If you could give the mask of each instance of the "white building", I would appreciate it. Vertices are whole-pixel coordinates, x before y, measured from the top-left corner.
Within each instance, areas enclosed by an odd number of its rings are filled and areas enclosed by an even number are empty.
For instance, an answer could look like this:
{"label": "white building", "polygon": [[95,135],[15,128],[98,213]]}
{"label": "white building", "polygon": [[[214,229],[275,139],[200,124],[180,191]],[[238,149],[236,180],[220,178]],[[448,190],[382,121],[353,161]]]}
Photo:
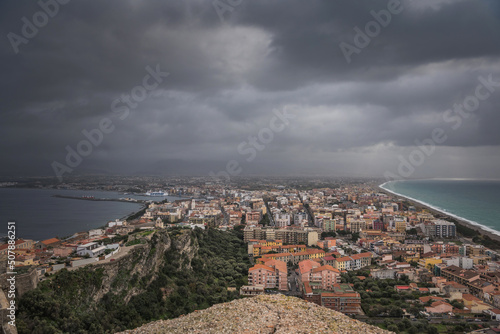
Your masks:
{"label": "white building", "polygon": [[100,246],[95,242],[91,242],[86,244],[80,245],[77,247],[77,251],[76,251],[79,256],[85,256],[87,255],[91,257],[96,257],[104,253],[106,249],[106,246]]}
{"label": "white building", "polygon": [[464,257],[460,257],[460,264],[459,266],[464,269],[472,269],[474,264],[473,260],[472,258]]}
{"label": "white building", "polygon": [[290,214],[286,213],[276,213],[274,217],[276,227],[283,228],[289,226],[291,218],[290,219]]}
{"label": "white building", "polygon": [[452,258],[446,259],[443,259],[443,263],[447,264],[445,265],[448,266],[455,266],[459,267],[460,265],[460,258],[456,257]]}
{"label": "white building", "polygon": [[299,226],[303,226],[303,224],[307,224],[308,223],[307,214],[304,212],[294,213],[294,225]]}
{"label": "white building", "polygon": [[118,219],[117,218],[114,222],[112,221],[108,222],[108,227],[120,226],[124,226],[125,225],[123,221],[121,221]]}
{"label": "white building", "polygon": [[101,236],[105,234],[105,231],[102,229],[91,229],[93,230],[89,230],[89,238],[97,237]]}

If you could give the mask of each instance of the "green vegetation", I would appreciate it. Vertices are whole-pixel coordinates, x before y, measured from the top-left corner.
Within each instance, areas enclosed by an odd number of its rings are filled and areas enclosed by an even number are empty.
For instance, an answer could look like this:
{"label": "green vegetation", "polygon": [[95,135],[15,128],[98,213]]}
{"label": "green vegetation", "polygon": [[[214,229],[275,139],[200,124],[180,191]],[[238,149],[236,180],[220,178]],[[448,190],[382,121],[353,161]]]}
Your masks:
{"label": "green vegetation", "polygon": [[258,222],[264,226],[269,226],[270,224],[270,220],[268,214],[267,212],[262,218],[260,222]]}
{"label": "green vegetation", "polygon": [[[403,275],[400,280],[389,279],[385,280],[374,279],[369,277],[369,272],[365,270],[354,272],[350,272],[342,276],[342,281],[348,283],[354,283],[354,289],[360,293],[362,300],[361,306],[366,314],[371,317],[402,317],[404,308],[409,313],[416,316],[423,310],[423,306],[418,302],[418,298],[423,295],[418,292],[410,292],[399,293],[393,288],[397,285],[407,285],[409,282],[409,278]],[[355,276],[363,276],[368,277],[362,281]]]}
{"label": "green vegetation", "polygon": [[417,235],[418,233],[418,232],[416,228],[412,228],[408,230],[407,233],[409,235]]}
{"label": "green vegetation", "polygon": [[485,235],[479,235],[474,237],[473,236],[472,241],[475,243],[483,245],[488,248],[493,249],[499,249],[499,247],[498,242],[490,238],[489,236]]}
{"label": "green vegetation", "polygon": [[108,244],[115,243],[119,243],[128,239],[128,235],[118,235],[112,238],[106,238],[102,240],[102,243],[106,245]]}
{"label": "green vegetation", "polygon": [[[397,333],[404,333],[408,334],[425,333],[433,334],[442,333],[456,333],[458,329],[462,332],[476,329],[477,325],[464,322],[459,323],[452,322],[448,323],[445,321],[440,324],[431,324],[419,314],[423,311],[425,306],[429,306],[430,302],[425,305],[421,304],[418,298],[430,294],[422,294],[416,291],[408,292],[395,292],[394,285],[406,285],[410,282],[407,276],[402,275],[400,280],[391,279],[383,280],[374,279],[369,277],[369,271],[364,270],[350,272],[342,275],[342,282],[353,284],[354,289],[361,295],[361,306],[366,315],[370,317],[366,322]],[[404,311],[415,318],[413,322],[405,317],[403,320]],[[455,307],[463,309],[463,304],[455,301],[451,303]],[[361,280],[355,276],[364,276],[368,278]],[[425,286],[422,282],[419,286]]]}
{"label": "green vegetation", "polygon": [[500,247],[497,242],[486,235],[483,235],[479,232],[460,223],[456,219],[446,218],[456,224],[457,233],[467,238],[471,238],[474,243],[483,245],[486,247],[493,249],[499,249]]}
{"label": "green vegetation", "polygon": [[125,244],[125,246],[131,246],[139,244],[144,244],[145,242],[144,240],[140,239],[137,239],[130,241]]}
{"label": "green vegetation", "polygon": [[334,238],[338,235],[335,232],[331,231],[327,232],[322,232],[321,235],[321,239],[324,239],[328,237],[334,237]]}
{"label": "green vegetation", "polygon": [[[52,279],[41,282],[38,288],[28,292],[20,298],[16,324],[19,333],[112,333],[129,328],[134,328],[151,321],[176,317],[193,311],[238,298],[238,287],[247,283],[247,272],[250,265],[245,245],[238,235],[238,231],[226,232],[215,230],[204,231],[197,229],[182,233],[190,233],[194,254],[192,258],[185,253],[180,253],[172,246],[164,255],[165,263],[157,273],[149,272],[150,268],[144,268],[145,276],[141,277],[121,268],[111,284],[111,291],[107,293],[98,301],[93,300],[97,293],[101,291],[103,282],[106,278],[106,271],[102,268],[93,270],[94,267],[86,267],[73,271],[62,270],[54,275]],[[128,303],[124,301],[125,294],[135,287],[140,292],[133,296]],[[135,252],[132,258],[137,264],[142,253]],[[237,291],[229,291],[228,287],[234,287]],[[175,234],[179,231],[171,231],[169,235]],[[156,278],[148,285],[154,274]],[[159,247],[155,243],[152,248]]]}
{"label": "green vegetation", "polygon": [[411,321],[408,319],[386,319],[381,323],[379,322],[367,321],[367,323],[392,331],[399,334],[416,334],[427,333],[431,334],[446,333],[461,333],[473,331],[479,328],[478,324],[462,322],[464,323],[457,323],[444,321],[440,323],[429,324],[428,322],[423,320]]}
{"label": "green vegetation", "polygon": [[155,232],[154,230],[149,230],[151,231],[146,231],[139,234],[144,237],[145,236],[147,236]]}

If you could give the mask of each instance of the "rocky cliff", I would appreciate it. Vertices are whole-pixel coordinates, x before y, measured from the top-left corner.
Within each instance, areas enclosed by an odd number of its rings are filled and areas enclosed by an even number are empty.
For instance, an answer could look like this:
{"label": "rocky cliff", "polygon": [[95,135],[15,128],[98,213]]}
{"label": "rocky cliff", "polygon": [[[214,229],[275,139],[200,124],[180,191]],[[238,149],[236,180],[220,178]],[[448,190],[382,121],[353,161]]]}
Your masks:
{"label": "rocky cliff", "polygon": [[170,320],[164,320],[153,322],[138,328],[120,333],[123,334],[191,333],[205,334],[236,333],[326,333],[348,334],[355,333],[369,334],[374,333],[392,333],[350,318],[340,313],[294,297],[288,297],[281,295],[263,295],[251,298],[241,299],[226,303],[215,305],[205,310],[197,311],[182,317]]}
{"label": "rocky cliff", "polygon": [[186,268],[189,268],[190,262],[198,249],[197,243],[192,239],[188,233],[180,235],[173,242],[167,232],[156,232],[148,243],[137,246],[126,255],[115,261],[91,266],[92,270],[97,272],[103,269],[102,278],[102,285],[92,295],[95,302],[99,301],[105,295],[111,291],[122,296],[123,300],[127,302],[134,296],[144,291],[157,277],[160,270],[165,262],[165,258],[164,254],[173,247],[178,254],[182,254],[187,258]]}
{"label": "rocky cliff", "polygon": [[170,229],[152,233],[136,232],[129,238],[150,239],[130,250],[122,249],[118,254],[115,261],[89,265],[75,270],[62,270],[40,283],[37,288],[25,293],[18,301],[18,330],[20,334],[37,332],[44,333],[113,333],[130,328],[134,328],[156,319],[174,318],[198,309],[205,309],[214,304],[230,301],[238,297],[238,288],[246,283],[246,275],[250,264],[243,241],[234,233],[212,230]]}

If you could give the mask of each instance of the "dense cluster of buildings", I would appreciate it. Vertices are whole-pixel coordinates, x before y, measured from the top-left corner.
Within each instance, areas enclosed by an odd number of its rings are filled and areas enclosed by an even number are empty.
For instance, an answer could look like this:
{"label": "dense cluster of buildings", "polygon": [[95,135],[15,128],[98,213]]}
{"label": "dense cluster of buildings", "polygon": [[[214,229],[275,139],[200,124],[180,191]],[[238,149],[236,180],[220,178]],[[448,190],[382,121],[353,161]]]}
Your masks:
{"label": "dense cluster of buildings", "polygon": [[[500,306],[500,271],[497,253],[483,246],[458,238],[455,223],[441,219],[424,210],[419,210],[400,199],[361,185],[332,189],[315,189],[308,191],[277,190],[267,203],[272,210],[274,219],[269,225],[245,223],[244,239],[256,265],[249,270],[249,287],[242,288],[242,293],[250,295],[264,293],[267,288],[291,292],[295,282],[301,296],[308,301],[348,314],[362,314],[360,295],[349,284],[341,283],[341,273],[365,268],[369,270],[371,277],[382,280],[406,277],[413,283],[406,286],[395,286],[396,291],[417,291],[424,295],[438,294],[442,296],[427,303],[426,311],[432,316],[448,315],[452,312],[461,313],[495,312]],[[272,281],[281,283],[260,286],[254,277],[259,270],[277,261],[287,268],[289,285],[283,285],[283,270],[278,280],[276,269]],[[464,310],[458,310],[450,304],[454,299],[464,304]],[[337,237],[327,237],[334,231]]]}
{"label": "dense cluster of buildings", "polygon": [[[243,234],[253,266],[248,270],[248,285],[241,287],[240,293],[248,296],[279,291],[299,295],[306,300],[348,314],[362,314],[360,294],[349,284],[341,282],[342,274],[361,269],[369,272],[371,278],[382,280],[408,277],[409,285],[396,285],[397,292],[416,291],[424,295],[422,300],[428,313],[435,316],[462,312],[495,312],[500,306],[500,264],[497,253],[470,240],[457,238],[457,228],[455,223],[434,217],[430,212],[415,207],[401,199],[381,192],[371,185],[361,183],[329,188],[302,190],[277,185],[250,191],[251,186],[231,187],[212,182],[185,187],[170,187],[169,194],[190,194],[196,197],[167,202],[150,202],[140,216],[128,221],[112,221],[102,228],[76,234],[64,241],[54,238],[37,242],[29,240],[16,240],[16,266],[37,266],[47,271],[60,269],[65,265],[78,266],[102,259],[118,251],[119,245],[103,242],[117,235],[126,235],[137,229],[145,230],[171,227],[232,229],[237,226],[243,230]],[[464,310],[457,310],[451,304],[455,299],[464,305]],[[0,256],[4,256],[7,245],[0,245]]]}

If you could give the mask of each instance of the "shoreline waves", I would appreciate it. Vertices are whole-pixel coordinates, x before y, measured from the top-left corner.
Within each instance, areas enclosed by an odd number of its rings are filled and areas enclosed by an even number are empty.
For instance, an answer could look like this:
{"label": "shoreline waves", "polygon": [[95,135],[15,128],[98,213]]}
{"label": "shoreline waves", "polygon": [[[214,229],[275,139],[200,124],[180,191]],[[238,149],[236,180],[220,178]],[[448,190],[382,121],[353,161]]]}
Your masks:
{"label": "shoreline waves", "polygon": [[476,221],[471,220],[460,216],[444,209],[423,201],[414,198],[409,196],[398,193],[385,187],[389,183],[399,181],[389,181],[379,185],[378,184],[378,188],[393,195],[401,197],[406,199],[411,202],[416,206],[425,208],[435,215],[439,215],[447,217],[451,220],[454,220],[461,224],[489,237],[494,240],[500,242],[500,232],[490,227],[484,225]]}

